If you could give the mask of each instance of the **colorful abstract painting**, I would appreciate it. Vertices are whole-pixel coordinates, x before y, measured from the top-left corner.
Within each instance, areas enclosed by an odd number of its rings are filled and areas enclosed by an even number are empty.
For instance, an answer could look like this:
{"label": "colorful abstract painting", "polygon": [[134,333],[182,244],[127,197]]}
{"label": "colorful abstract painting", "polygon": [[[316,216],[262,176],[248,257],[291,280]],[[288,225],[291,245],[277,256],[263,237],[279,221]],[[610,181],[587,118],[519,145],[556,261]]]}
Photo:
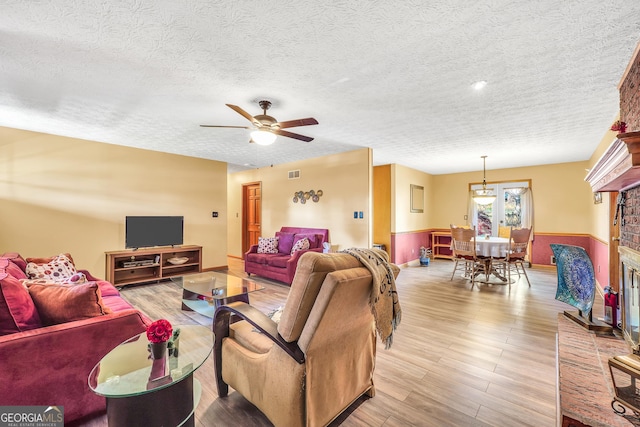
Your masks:
{"label": "colorful abstract painting", "polygon": [[556,299],[566,303],[580,310],[584,316],[588,315],[593,305],[596,290],[595,287],[595,276],[592,262],[584,248],[576,246],[557,244],[550,244],[556,260],[558,281]]}

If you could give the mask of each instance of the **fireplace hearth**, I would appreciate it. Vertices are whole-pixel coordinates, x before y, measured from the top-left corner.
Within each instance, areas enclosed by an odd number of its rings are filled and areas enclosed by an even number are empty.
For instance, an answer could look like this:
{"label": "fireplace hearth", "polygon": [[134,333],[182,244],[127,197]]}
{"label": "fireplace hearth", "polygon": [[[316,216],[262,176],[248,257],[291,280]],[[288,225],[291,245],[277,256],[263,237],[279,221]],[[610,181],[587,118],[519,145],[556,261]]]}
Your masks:
{"label": "fireplace hearth", "polygon": [[631,347],[635,354],[639,354],[640,336],[640,252],[625,246],[620,246],[618,249],[620,261],[620,288],[621,324],[622,333],[625,339]]}

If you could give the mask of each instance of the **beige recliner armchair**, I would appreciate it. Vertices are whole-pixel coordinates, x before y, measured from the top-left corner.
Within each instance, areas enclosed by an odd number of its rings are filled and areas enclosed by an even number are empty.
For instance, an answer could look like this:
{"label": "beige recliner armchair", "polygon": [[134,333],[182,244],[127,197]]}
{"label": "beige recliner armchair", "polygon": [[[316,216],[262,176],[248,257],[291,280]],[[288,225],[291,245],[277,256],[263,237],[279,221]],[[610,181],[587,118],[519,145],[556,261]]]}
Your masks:
{"label": "beige recliner armchair", "polygon": [[[219,397],[227,396],[229,385],[261,410],[275,426],[326,426],[363,394],[373,397],[375,391],[373,381],[376,347],[376,331],[369,303],[372,286],[372,274],[355,257],[345,253],[306,253],[301,257],[279,324],[248,304],[237,302],[218,308],[214,320],[215,343],[214,356]],[[231,313],[245,320],[233,323],[229,322]],[[393,275],[397,276],[399,269],[392,264]]]}

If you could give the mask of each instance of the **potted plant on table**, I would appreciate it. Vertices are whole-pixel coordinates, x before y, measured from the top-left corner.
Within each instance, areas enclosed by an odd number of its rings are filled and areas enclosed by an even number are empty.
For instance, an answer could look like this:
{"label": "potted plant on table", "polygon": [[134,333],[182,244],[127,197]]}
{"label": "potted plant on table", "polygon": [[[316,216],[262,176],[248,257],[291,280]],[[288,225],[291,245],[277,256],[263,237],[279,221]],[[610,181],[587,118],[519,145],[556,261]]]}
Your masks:
{"label": "potted plant on table", "polygon": [[165,319],[160,319],[153,322],[147,327],[146,334],[149,341],[149,346],[152,359],[160,359],[164,357],[168,346],[168,342],[173,333],[173,328],[169,321]]}

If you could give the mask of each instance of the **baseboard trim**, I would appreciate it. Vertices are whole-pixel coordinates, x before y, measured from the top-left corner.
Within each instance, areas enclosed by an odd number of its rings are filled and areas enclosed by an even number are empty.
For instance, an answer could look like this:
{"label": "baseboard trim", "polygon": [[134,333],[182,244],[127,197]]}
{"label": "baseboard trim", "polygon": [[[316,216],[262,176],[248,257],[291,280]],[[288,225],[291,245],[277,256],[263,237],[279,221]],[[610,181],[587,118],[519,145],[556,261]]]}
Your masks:
{"label": "baseboard trim", "polygon": [[204,268],[203,267],[202,272],[215,271],[220,271],[227,270],[229,269],[228,265],[224,265],[222,266],[218,266],[214,267]]}

